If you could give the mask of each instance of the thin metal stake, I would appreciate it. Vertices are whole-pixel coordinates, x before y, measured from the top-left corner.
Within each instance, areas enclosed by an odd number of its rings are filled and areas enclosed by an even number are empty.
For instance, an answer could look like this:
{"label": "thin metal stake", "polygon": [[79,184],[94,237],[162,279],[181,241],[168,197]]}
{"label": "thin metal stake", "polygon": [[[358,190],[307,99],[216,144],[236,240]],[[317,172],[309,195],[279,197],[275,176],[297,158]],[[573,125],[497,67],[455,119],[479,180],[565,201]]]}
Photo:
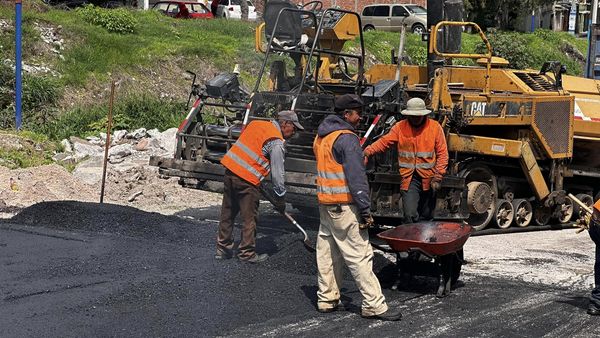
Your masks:
{"label": "thin metal stake", "polygon": [[108,157],[108,154],[111,141],[112,114],[114,101],[115,84],[114,80],[111,85],[111,92],[110,96],[108,116],[106,138],[105,147],[105,151],[103,165],[103,170],[101,188],[100,201],[101,205],[103,203],[105,186]]}

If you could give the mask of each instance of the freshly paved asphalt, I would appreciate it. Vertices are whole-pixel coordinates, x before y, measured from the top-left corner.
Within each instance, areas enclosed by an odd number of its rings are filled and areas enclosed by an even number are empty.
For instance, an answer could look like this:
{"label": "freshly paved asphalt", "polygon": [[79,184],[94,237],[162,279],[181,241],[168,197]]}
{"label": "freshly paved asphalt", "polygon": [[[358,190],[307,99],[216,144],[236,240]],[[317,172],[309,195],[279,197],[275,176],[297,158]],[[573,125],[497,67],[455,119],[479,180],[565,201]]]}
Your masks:
{"label": "freshly paved asphalt", "polygon": [[[406,282],[401,292],[390,289],[395,274],[393,267],[385,257],[376,254],[374,265],[389,303],[403,308],[403,321],[385,322],[363,319],[359,315],[360,295],[347,273],[343,292],[346,311],[324,314],[316,312],[316,273],[314,256],[304,250],[298,233],[279,216],[267,213],[261,220],[258,232],[258,250],[272,255],[264,264],[253,265],[241,263],[235,259],[219,261],[213,259],[218,208],[187,210],[176,216],[166,216],[121,206],[74,202],[52,202],[31,206],[12,219],[0,223],[0,337],[47,336],[73,337],[90,336],[188,336],[277,337],[281,336],[478,337],[600,337],[599,319],[585,314],[587,292],[526,283],[477,275],[463,275],[464,284],[444,300],[434,297],[435,279],[420,276]],[[311,237],[315,236],[315,218],[299,217],[300,224],[309,225]]]}

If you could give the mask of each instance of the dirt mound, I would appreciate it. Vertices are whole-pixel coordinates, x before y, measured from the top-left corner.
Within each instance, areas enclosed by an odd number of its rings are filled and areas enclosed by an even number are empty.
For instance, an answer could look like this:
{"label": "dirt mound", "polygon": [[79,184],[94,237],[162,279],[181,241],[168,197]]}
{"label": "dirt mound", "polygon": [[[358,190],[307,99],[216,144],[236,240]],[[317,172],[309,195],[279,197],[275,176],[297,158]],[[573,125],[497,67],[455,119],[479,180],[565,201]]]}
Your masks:
{"label": "dirt mound", "polygon": [[4,208],[0,210],[0,217],[4,217],[11,216],[13,211],[38,203],[46,201],[68,200],[91,201],[97,200],[98,191],[92,187],[85,185],[75,178],[64,168],[55,164],[23,169],[11,170],[5,167],[0,166],[0,201],[3,202]]}

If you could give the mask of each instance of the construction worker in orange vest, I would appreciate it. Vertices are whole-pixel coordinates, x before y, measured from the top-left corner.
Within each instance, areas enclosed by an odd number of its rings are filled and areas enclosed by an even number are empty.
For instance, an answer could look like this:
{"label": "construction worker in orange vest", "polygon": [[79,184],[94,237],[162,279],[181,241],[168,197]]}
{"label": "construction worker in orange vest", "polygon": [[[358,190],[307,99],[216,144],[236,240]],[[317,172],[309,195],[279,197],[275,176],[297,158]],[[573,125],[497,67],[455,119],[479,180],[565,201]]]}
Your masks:
{"label": "construction worker in orange vest", "polygon": [[363,297],[361,316],[386,320],[400,320],[401,310],[388,308],[378,280],[372,270],[373,252],[368,239],[368,227],[374,223],[370,213],[370,205],[369,188],[364,168],[362,151],[358,137],[354,131],[361,119],[360,114],[363,104],[362,100],[357,95],[347,94],[337,98],[335,102],[336,113],[326,117],[319,127],[313,146],[317,164],[317,192],[320,216],[320,224],[316,249],[318,272],[318,311],[326,313],[341,309],[340,290],[343,279],[343,264],[346,263]]}
{"label": "construction worker in orange vest", "polygon": [[589,223],[589,235],[596,245],[595,254],[595,263],[594,267],[595,277],[595,287],[592,291],[590,297],[590,301],[587,313],[591,315],[596,316],[600,315],[600,199],[593,205],[593,214]]}
{"label": "construction worker in orange vest", "polygon": [[366,157],[383,152],[390,148],[393,144],[397,144],[399,168],[401,179],[401,192],[404,214],[404,223],[416,223],[420,218],[429,218],[433,208],[431,190],[436,191],[440,188],[442,177],[446,172],[448,163],[448,150],[443,130],[438,122],[427,117],[431,111],[426,109],[425,102],[419,98],[412,98],[407,103],[407,108],[400,112],[407,118],[394,125],[388,133],[366,148],[364,152]]}
{"label": "construction worker in orange vest", "polygon": [[258,211],[260,197],[259,186],[264,178],[271,173],[271,179],[276,197],[275,206],[279,212],[285,212],[285,201],[284,140],[293,136],[297,129],[304,130],[298,119],[296,113],[292,111],[283,111],[278,114],[277,121],[264,121],[256,120],[249,123],[236,141],[222,159],[221,164],[227,168],[223,179],[224,189],[221,216],[218,233],[216,259],[227,259],[233,257],[233,227],[235,218],[240,212],[243,223],[237,257],[244,262],[257,263],[268,259],[268,254],[256,254],[255,249],[255,240]]}

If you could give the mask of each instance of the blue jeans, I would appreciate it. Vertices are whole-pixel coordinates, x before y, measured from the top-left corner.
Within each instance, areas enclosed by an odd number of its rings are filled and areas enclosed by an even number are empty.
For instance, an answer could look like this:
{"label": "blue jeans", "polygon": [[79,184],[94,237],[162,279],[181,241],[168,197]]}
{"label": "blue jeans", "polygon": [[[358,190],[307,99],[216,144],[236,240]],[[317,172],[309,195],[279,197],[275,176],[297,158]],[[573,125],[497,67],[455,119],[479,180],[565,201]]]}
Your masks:
{"label": "blue jeans", "polygon": [[415,173],[412,177],[408,191],[401,191],[404,216],[403,223],[414,223],[423,219],[427,220],[431,218],[433,209],[432,202],[436,202],[432,197],[432,193],[431,189],[427,191],[423,191],[422,186],[422,179]]}
{"label": "blue jeans", "polygon": [[594,267],[595,275],[595,287],[592,291],[590,297],[590,303],[595,305],[598,308],[600,308],[600,222],[595,222],[593,220],[591,226],[590,224],[589,234],[592,239],[596,244],[595,255],[595,263]]}

